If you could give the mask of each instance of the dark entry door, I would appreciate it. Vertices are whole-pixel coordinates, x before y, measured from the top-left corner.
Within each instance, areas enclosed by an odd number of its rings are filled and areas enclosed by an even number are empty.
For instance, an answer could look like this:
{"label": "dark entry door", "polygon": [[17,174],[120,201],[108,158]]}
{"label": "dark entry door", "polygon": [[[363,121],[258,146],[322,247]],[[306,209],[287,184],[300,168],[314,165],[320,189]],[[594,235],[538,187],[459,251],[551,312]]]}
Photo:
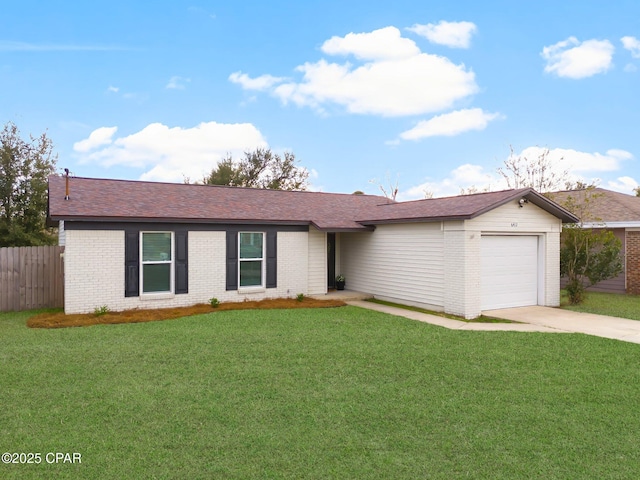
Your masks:
{"label": "dark entry door", "polygon": [[327,282],[328,288],[335,288],[335,279],[336,275],[335,270],[335,263],[336,255],[335,251],[336,247],[336,240],[335,233],[327,233],[327,276],[328,274]]}

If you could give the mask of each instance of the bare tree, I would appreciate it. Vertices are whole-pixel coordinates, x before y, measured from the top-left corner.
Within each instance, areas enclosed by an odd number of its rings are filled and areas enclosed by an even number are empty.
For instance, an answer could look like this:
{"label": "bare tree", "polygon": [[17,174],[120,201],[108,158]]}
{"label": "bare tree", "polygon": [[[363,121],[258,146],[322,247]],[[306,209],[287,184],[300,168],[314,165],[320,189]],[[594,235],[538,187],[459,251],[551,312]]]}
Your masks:
{"label": "bare tree", "polygon": [[491,187],[487,186],[482,189],[480,189],[474,185],[469,186],[469,187],[460,189],[460,195],[470,195],[478,193],[486,193],[491,191]]}
{"label": "bare tree", "polygon": [[516,189],[529,187],[539,192],[544,193],[565,188],[572,183],[569,174],[568,170],[560,171],[556,170],[549,157],[550,150],[546,148],[535,158],[530,158],[520,155],[516,155],[512,146],[510,146],[510,155],[504,162],[504,166],[497,169],[497,171],[505,180],[509,188]]}
{"label": "bare tree", "polygon": [[387,172],[385,176],[385,183],[379,181],[375,178],[369,181],[369,183],[376,184],[379,188],[385,197],[394,201],[395,201],[399,190],[399,174],[396,178],[395,183],[391,180],[389,172]]}

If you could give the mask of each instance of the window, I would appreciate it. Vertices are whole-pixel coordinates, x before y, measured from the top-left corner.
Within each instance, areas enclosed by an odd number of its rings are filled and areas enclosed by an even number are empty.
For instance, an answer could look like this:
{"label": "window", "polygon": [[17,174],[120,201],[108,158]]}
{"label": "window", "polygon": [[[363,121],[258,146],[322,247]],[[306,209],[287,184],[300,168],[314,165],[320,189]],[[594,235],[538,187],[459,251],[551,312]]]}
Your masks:
{"label": "window", "polygon": [[238,259],[239,277],[239,287],[259,287],[264,286],[264,233],[260,232],[239,232],[239,255]]}
{"label": "window", "polygon": [[141,265],[142,269],[141,282],[143,294],[164,293],[173,293],[173,236],[172,232],[142,232],[141,235]]}
{"label": "window", "polygon": [[[226,290],[229,291],[252,287],[271,288],[277,288],[277,239],[278,231],[272,227],[266,227],[266,232],[240,232],[236,229],[232,228],[226,231]],[[176,259],[176,266],[180,260]]]}

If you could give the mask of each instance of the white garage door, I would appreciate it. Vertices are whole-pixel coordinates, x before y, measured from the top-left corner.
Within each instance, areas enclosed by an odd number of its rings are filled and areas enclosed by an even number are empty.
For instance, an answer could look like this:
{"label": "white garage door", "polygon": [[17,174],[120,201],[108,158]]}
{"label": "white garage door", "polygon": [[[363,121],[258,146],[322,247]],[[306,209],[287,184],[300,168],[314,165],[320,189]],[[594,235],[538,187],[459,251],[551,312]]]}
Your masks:
{"label": "white garage door", "polygon": [[486,310],[523,306],[536,305],[538,294],[538,236],[482,236],[481,241],[481,309]]}

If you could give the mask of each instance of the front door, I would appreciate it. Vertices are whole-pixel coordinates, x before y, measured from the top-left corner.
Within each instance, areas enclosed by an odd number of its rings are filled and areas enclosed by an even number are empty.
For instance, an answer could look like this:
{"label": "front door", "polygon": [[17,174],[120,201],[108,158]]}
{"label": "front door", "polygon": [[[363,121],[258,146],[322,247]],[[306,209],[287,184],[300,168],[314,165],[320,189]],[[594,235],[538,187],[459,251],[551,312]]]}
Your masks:
{"label": "front door", "polygon": [[335,233],[327,233],[327,284],[329,289],[335,288],[335,265],[336,255],[335,251],[336,247],[336,238]]}

